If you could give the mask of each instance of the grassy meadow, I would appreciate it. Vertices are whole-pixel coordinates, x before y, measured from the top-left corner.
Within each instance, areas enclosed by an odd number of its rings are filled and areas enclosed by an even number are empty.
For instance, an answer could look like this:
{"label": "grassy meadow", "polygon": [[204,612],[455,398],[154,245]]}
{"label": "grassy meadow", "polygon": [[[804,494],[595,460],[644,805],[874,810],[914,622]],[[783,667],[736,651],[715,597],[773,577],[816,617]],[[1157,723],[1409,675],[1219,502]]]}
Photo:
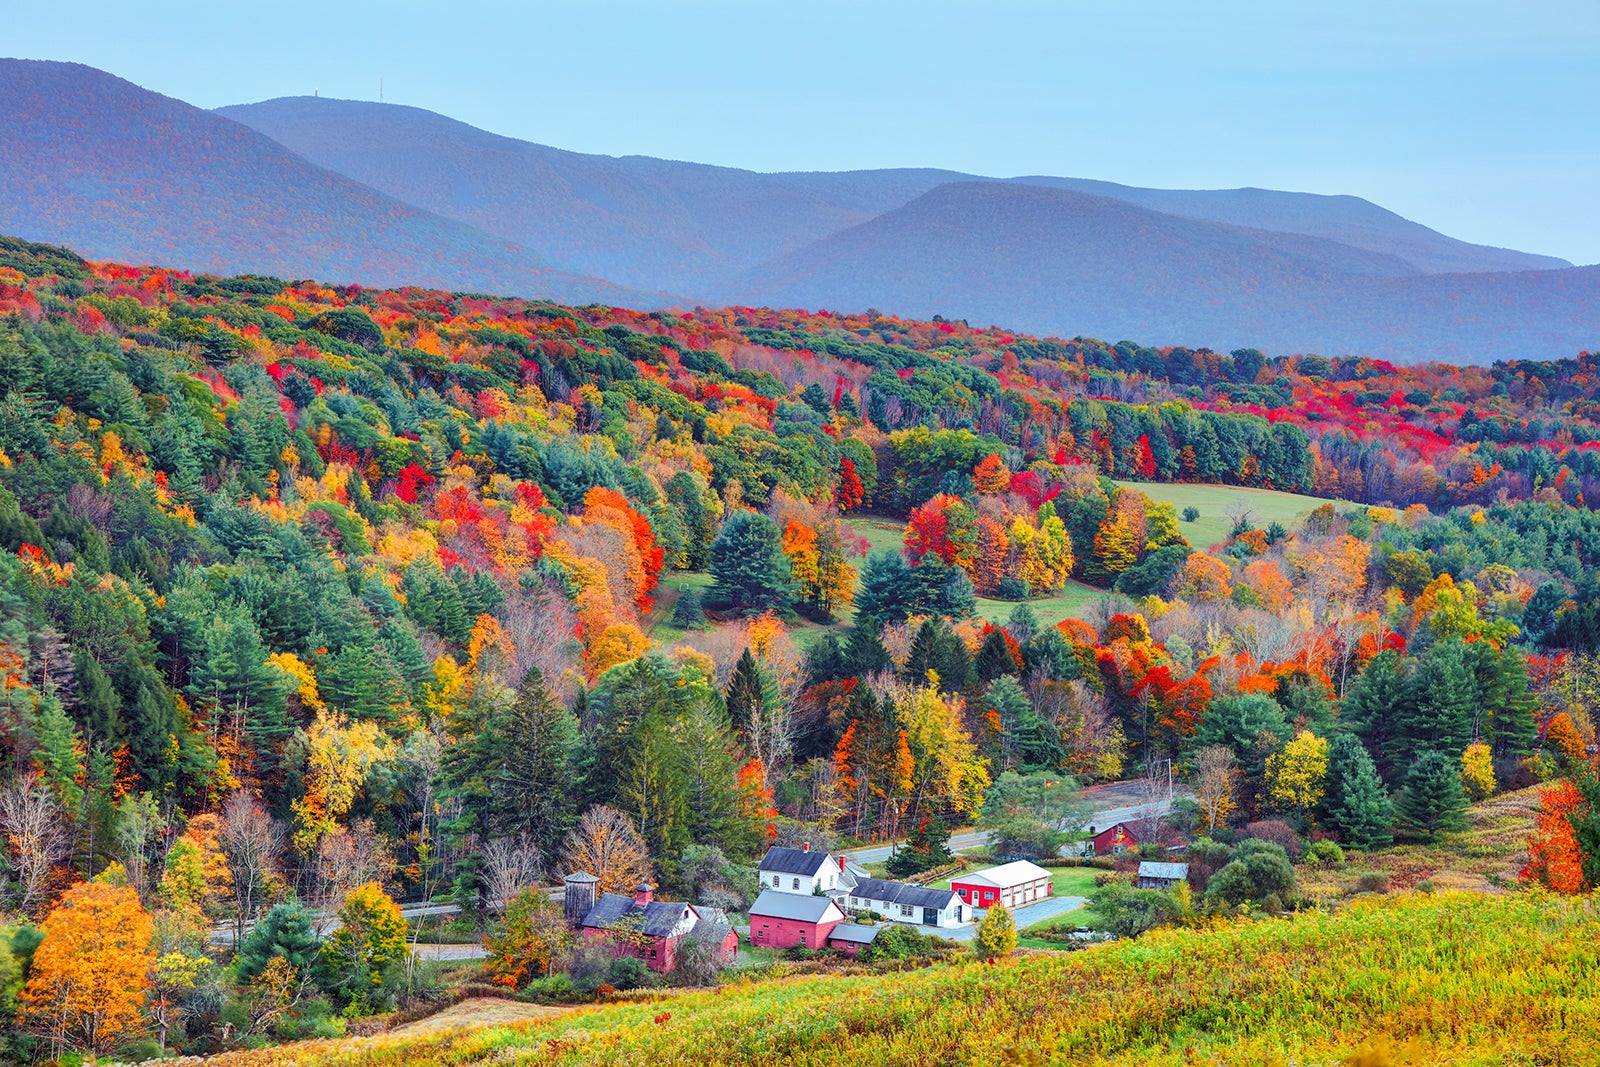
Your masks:
{"label": "grassy meadow", "polygon": [[1117,485],[1141,490],[1153,501],[1173,504],[1181,515],[1184,509],[1191,506],[1199,509],[1200,517],[1193,522],[1180,522],[1179,529],[1195,548],[1203,549],[1226,540],[1232,527],[1228,514],[1237,507],[1249,508],[1253,527],[1264,528],[1272,522],[1278,522],[1291,531],[1315,508],[1330,502],[1326,499],[1279,491],[1235,486],[1175,483],[1153,483],[1119,480]]}
{"label": "grassy meadow", "polygon": [[1070,954],[1036,953],[988,965],[967,960],[907,972],[796,977],[571,1011],[551,1019],[421,1035],[324,1042],[227,1054],[208,1061],[215,1067],[462,1067],[494,1063],[724,1067],[805,1067],[858,1061],[889,1067],[931,1064],[1004,1063],[1160,1067],[1200,1064],[1452,1064],[1580,1064],[1600,1061],[1600,915],[1589,900],[1528,895],[1408,893],[1280,919],[1220,922],[1207,929],[1167,930]]}

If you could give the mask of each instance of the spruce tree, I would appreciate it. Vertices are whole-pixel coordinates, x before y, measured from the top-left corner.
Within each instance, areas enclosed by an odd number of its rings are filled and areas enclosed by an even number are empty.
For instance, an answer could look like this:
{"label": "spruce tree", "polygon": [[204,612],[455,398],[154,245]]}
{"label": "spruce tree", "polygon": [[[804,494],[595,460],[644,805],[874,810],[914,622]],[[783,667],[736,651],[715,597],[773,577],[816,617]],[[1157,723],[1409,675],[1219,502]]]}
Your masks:
{"label": "spruce tree", "polygon": [[1398,652],[1385,650],[1373,656],[1362,671],[1346,688],[1341,707],[1343,722],[1355,732],[1371,757],[1380,776],[1387,783],[1398,779],[1396,719],[1404,699],[1404,688]]}
{"label": "spruce tree", "polygon": [[921,590],[915,575],[899,552],[883,551],[871,554],[859,573],[860,587],[856,600],[858,626],[866,620],[879,625],[902,621],[914,612],[919,602]]}
{"label": "spruce tree", "polygon": [[986,635],[983,643],[973,663],[974,674],[979,682],[987,684],[1000,677],[1017,673],[1018,667],[1009,650],[1003,630],[996,628]]}
{"label": "spruce tree", "polygon": [[1384,847],[1392,843],[1393,808],[1371,757],[1358,738],[1350,734],[1343,734],[1333,740],[1329,750],[1324,817],[1325,824],[1338,832],[1347,845],[1366,850]]}
{"label": "spruce tree", "polygon": [[1488,743],[1495,758],[1501,759],[1525,756],[1532,752],[1537,736],[1538,726],[1535,715],[1540,702],[1530,689],[1524,655],[1515,645],[1497,649],[1490,641],[1477,641],[1470,646],[1479,660],[1477,674],[1481,691],[1480,714],[1486,718],[1483,739]]}
{"label": "spruce tree", "polygon": [[1014,639],[1022,646],[1028,645],[1040,628],[1037,617],[1027,602],[1021,602],[1012,610],[1005,627]]}
{"label": "spruce tree", "polygon": [[108,675],[87,649],[80,647],[74,658],[77,689],[77,702],[75,716],[85,735],[96,743],[114,745],[122,741],[121,701]]}
{"label": "spruce tree", "polygon": [[844,648],[844,665],[848,674],[860,676],[887,669],[892,665],[892,661],[882,641],[882,627],[872,618],[858,615],[856,624],[850,631]]}
{"label": "spruce tree", "polygon": [[741,729],[745,729],[765,710],[766,688],[760,664],[747,646],[737,661],[725,695],[726,706],[733,723]]}
{"label": "spruce tree", "polygon": [[504,744],[508,751],[494,800],[504,813],[504,833],[525,832],[547,858],[553,857],[569,827],[572,815],[573,756],[578,740],[577,721],[550,694],[537,667],[531,667],[523,680],[506,717]]}
{"label": "spruce tree", "polygon": [[1395,807],[1398,825],[1407,832],[1431,843],[1440,832],[1465,829],[1468,824],[1465,814],[1467,798],[1458,773],[1456,762],[1442,751],[1433,750],[1423,753],[1412,766]]}
{"label": "spruce tree", "polygon": [[1400,706],[1396,724],[1396,751],[1402,762],[1412,762],[1429,750],[1459,753],[1472,739],[1472,724],[1479,701],[1478,685],[1468,662],[1465,642],[1453,637],[1437,643],[1424,653],[1404,686],[1404,699]]}
{"label": "spruce tree", "polygon": [[710,569],[715,581],[711,598],[716,602],[746,614],[756,614],[767,610],[786,611],[791,605],[793,593],[788,557],[782,551],[780,534],[775,523],[767,516],[740,510],[728,519],[712,544],[710,556]]}
{"label": "spruce tree", "polygon": [[705,625],[705,617],[698,592],[692,588],[686,588],[681,591],[671,617],[671,625],[685,630],[699,629]]}

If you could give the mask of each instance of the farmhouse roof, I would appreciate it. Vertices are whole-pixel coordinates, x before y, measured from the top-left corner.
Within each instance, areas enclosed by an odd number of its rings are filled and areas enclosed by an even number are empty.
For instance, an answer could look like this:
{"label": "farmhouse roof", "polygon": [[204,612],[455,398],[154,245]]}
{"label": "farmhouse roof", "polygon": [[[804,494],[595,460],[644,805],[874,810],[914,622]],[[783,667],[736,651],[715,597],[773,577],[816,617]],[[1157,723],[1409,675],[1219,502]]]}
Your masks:
{"label": "farmhouse roof", "polygon": [[828,936],[828,940],[833,940],[859,944],[869,944],[873,942],[883,928],[879,926],[871,926],[848,922],[842,922],[834,927]]}
{"label": "farmhouse roof", "polygon": [[776,846],[770,848],[758,866],[761,871],[785,874],[814,876],[824,865],[835,862],[825,851],[812,851],[786,847]]}
{"label": "farmhouse roof", "polygon": [[[582,922],[585,927],[608,929],[623,921],[640,922],[639,933],[651,937],[666,937],[676,931],[690,914],[690,906],[684,902],[655,901],[641,906],[634,897],[608,893],[601,895]],[[639,915],[638,919],[631,918],[635,914]]]}
{"label": "farmhouse roof", "polygon": [[864,899],[908,906],[942,909],[958,898],[952,890],[938,890],[906,883],[869,878],[861,881],[850,891],[850,895]]}
{"label": "farmhouse roof", "polygon": [[762,892],[750,908],[752,919],[758,916],[812,923],[823,921],[827,916],[828,909],[833,908],[837,912],[832,899],[828,897],[779,892],[768,889]]}

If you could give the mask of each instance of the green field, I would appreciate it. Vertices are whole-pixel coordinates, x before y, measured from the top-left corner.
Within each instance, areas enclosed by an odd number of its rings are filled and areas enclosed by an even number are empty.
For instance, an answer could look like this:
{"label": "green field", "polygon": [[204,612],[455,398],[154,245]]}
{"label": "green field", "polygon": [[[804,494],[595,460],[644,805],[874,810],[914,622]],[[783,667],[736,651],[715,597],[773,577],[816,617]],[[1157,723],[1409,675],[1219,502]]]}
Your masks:
{"label": "green field", "polygon": [[[1106,595],[1104,591],[1073,581],[1062,590],[1050,596],[1032,599],[1028,603],[1041,625],[1052,626],[1068,618],[1083,618],[1090,604]],[[868,541],[871,553],[882,550],[899,551],[903,544],[904,523],[873,517],[846,520],[846,524]],[[976,602],[977,614],[992,622],[1004,623],[1017,606],[1017,602],[978,597]]]}
{"label": "green field", "polygon": [[1236,503],[1249,508],[1252,527],[1263,528],[1275,521],[1292,532],[1312,509],[1330,502],[1326,499],[1279,491],[1232,486],[1177,483],[1156,483],[1117,481],[1118,486],[1140,489],[1153,501],[1173,504],[1181,515],[1184,508],[1192,506],[1200,510],[1200,517],[1192,523],[1179,521],[1179,529],[1195,548],[1202,550],[1225,540],[1232,530],[1228,514]]}
{"label": "green field", "polygon": [[1600,917],[1587,899],[1456,892],[1358,900],[1336,911],[1308,910],[1285,918],[1225,923],[1202,929],[1169,929],[1072,953],[1036,952],[990,965],[967,958],[915,970],[787,977],[566,1012],[552,1018],[425,1035],[315,1042],[228,1053],[206,1061],[213,1067],[463,1067],[507,1063],[684,1067],[806,1067],[856,1062],[885,1065],[1043,1063],[1138,1067],[1184,1067],[1195,1064],[1448,1064],[1465,1067],[1511,1064],[1592,1064],[1600,1061],[1600,987],[1593,981]]}

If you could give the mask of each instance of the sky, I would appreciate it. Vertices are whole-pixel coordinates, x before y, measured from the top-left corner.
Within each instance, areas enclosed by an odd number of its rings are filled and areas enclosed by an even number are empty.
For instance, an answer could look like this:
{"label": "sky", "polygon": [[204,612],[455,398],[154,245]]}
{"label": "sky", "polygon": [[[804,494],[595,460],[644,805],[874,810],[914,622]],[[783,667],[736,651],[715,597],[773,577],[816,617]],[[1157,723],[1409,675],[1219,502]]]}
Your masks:
{"label": "sky", "polygon": [[31,0],[0,0],[0,55],[83,62],[205,108],[310,93],[392,101],[427,108],[494,132],[578,151],[648,155],[765,170],[818,170],[926,165],[994,176],[1048,174],[1177,188],[1261,187],[1359,195],[1457,238],[1600,263],[1600,0],[1371,0],[1082,2],[1078,0],[802,0],[618,0],[341,3],[85,2],[63,9]]}

